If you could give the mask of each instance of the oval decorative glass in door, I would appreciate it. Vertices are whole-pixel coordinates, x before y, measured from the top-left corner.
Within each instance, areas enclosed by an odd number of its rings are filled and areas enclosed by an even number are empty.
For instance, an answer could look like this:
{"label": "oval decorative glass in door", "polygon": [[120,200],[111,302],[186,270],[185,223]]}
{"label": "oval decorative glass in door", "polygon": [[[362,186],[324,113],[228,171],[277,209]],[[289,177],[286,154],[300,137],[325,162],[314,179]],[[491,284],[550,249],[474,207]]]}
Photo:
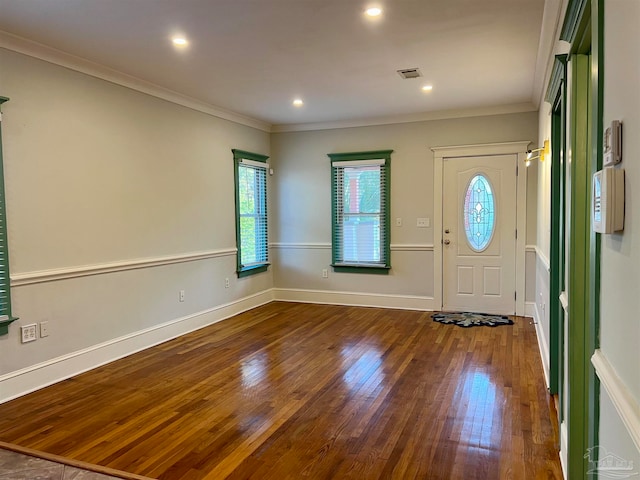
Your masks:
{"label": "oval decorative glass in door", "polygon": [[477,174],[470,181],[466,191],[463,209],[464,225],[467,240],[471,248],[477,252],[481,252],[487,248],[492,238],[495,228],[495,201],[491,185],[488,178],[482,174]]}

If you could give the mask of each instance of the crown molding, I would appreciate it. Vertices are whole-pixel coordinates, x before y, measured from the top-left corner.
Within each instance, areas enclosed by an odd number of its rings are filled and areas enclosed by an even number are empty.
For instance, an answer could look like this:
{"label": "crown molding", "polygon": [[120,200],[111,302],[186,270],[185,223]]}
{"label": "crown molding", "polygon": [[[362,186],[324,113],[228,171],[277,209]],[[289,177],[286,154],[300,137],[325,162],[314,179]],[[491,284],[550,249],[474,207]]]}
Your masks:
{"label": "crown molding", "polygon": [[15,52],[35,58],[97,78],[186,107],[199,112],[270,133],[272,128],[271,124],[218,107],[155,84],[121,72],[85,59],[24,38],[4,31],[0,31],[0,47]]}
{"label": "crown molding", "polygon": [[537,111],[538,107],[533,103],[524,103],[475,108],[444,110],[411,114],[333,121],[275,125],[228,110],[199,100],[155,84],[37,42],[0,30],[0,48],[22,54],[128,88],[209,115],[263,131],[269,133],[277,133],[337,129],[407,123],[484,116],[531,112]]}
{"label": "crown molding", "polygon": [[403,115],[399,115],[358,119],[298,124],[287,124],[273,125],[271,129],[272,133],[278,133],[351,128],[417,122],[461,118],[530,112],[538,111],[538,107],[531,103],[515,104],[476,108],[445,110]]}

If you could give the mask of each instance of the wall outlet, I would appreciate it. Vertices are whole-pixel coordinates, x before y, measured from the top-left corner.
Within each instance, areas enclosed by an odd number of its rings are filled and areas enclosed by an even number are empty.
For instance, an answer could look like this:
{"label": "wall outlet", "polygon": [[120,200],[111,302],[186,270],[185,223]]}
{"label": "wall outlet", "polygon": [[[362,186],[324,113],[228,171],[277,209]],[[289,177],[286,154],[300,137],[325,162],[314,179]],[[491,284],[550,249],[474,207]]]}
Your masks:
{"label": "wall outlet", "polygon": [[430,226],[430,219],[428,218],[417,218],[417,227],[420,228],[426,228]]}
{"label": "wall outlet", "polygon": [[180,302],[184,302],[185,300],[185,290],[180,290],[179,293],[179,300]]}
{"label": "wall outlet", "polygon": [[43,338],[49,336],[49,328],[48,321],[43,321],[41,322],[40,323],[40,337]]}
{"label": "wall outlet", "polygon": [[37,340],[37,324],[31,324],[29,325],[21,326],[21,339],[22,343],[31,342]]}
{"label": "wall outlet", "polygon": [[395,221],[396,228],[397,227],[401,227],[402,225],[402,219],[401,217],[397,217]]}
{"label": "wall outlet", "polygon": [[229,278],[225,278],[225,288],[229,288],[230,286],[230,282]]}
{"label": "wall outlet", "polygon": [[328,269],[323,269],[322,272],[322,278],[328,278]]}

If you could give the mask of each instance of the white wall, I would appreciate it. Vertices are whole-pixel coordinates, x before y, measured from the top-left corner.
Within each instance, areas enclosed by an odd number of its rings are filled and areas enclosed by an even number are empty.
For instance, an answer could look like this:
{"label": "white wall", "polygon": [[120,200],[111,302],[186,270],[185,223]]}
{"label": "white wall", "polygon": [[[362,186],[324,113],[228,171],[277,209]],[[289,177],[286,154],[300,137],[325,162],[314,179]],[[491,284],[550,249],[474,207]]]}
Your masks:
{"label": "white wall", "polygon": [[[0,340],[0,399],[15,395],[15,388],[30,389],[28,380],[15,387],[16,379],[89,349],[143,332],[155,331],[152,341],[162,341],[161,325],[182,320],[183,326],[171,326],[171,334],[202,325],[234,311],[229,305],[273,288],[272,272],[238,280],[235,275],[235,233],[232,147],[269,155],[270,139],[267,133],[185,108],[126,88],[0,48],[0,95],[11,98],[3,107],[2,127],[14,315],[21,317]],[[50,335],[28,344],[19,343],[19,326],[48,320]],[[116,272],[98,273],[95,268],[106,265]],[[178,302],[178,290],[186,290],[185,302]],[[138,264],[141,260],[158,261],[167,265]],[[232,281],[229,290],[223,286],[226,276]],[[136,349],[145,346],[140,337]],[[95,275],[84,276],[86,269]]]}
{"label": "white wall", "polygon": [[[636,474],[626,478],[636,478],[640,470],[640,451],[631,437],[627,427],[621,419],[607,391],[603,390],[600,397],[600,423],[599,438],[600,454],[601,458],[608,453],[613,454],[628,462],[627,465],[633,464],[634,469],[630,472]],[[600,478],[608,478],[601,474]]]}
{"label": "white wall", "polygon": [[[637,134],[640,129],[640,94],[637,87],[640,82],[640,3],[635,0],[609,0],[605,2],[604,73],[604,124],[608,125],[614,118],[623,122],[623,160],[621,167],[625,169],[626,181],[625,229],[622,234],[602,235],[601,252],[601,310],[600,329],[601,351],[626,388],[631,404],[636,410],[636,442],[640,437],[640,327],[638,315],[640,311],[640,297],[637,292],[640,281],[640,198],[635,190],[640,184],[640,139]],[[630,450],[629,435],[624,436],[626,444],[622,445],[616,428],[612,428],[607,422],[617,414],[612,408],[612,403],[606,400],[607,392],[602,392],[600,442],[604,447],[622,449],[620,455]],[[640,441],[636,446],[636,459],[640,448]],[[635,467],[640,468],[640,461]]]}
{"label": "white wall", "polygon": [[[276,172],[274,176],[274,218],[276,227],[271,240],[276,241],[274,273],[276,287],[306,300],[312,297],[292,290],[311,290],[316,296],[321,292],[327,300],[369,304],[373,301],[392,306],[408,306],[431,309],[434,289],[433,228],[416,228],[417,217],[434,217],[433,172],[433,154],[430,147],[504,142],[524,140],[537,141],[537,112],[522,113],[331,130],[279,133],[272,135],[272,150]],[[334,273],[330,270],[331,256],[331,198],[329,153],[375,150],[394,149],[391,159],[391,216],[392,272],[387,276],[377,275]],[[535,243],[535,215],[531,214],[527,228],[527,243]],[[528,189],[535,207],[535,176],[530,176]],[[372,294],[371,298],[340,296],[343,292]],[[329,279],[321,278],[322,269],[329,269]],[[395,226],[395,220],[402,217],[402,227]],[[529,284],[536,282],[531,270]],[[393,297],[381,298],[379,294]]]}
{"label": "white wall", "polygon": [[[536,162],[538,198],[537,199],[536,277],[535,307],[537,326],[538,340],[540,347],[545,375],[548,383],[549,375],[549,344],[550,340],[549,299],[550,278],[549,274],[551,213],[550,209],[551,197],[551,157],[542,162]],[[551,106],[542,100],[539,107],[539,114],[538,125],[540,142],[541,146],[545,140],[551,140]]]}

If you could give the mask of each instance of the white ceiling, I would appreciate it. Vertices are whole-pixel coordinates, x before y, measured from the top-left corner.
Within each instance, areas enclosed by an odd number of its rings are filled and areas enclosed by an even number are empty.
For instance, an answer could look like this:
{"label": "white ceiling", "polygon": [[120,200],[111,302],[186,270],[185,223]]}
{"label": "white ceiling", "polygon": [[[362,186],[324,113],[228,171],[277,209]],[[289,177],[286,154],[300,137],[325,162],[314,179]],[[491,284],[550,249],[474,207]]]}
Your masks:
{"label": "white ceiling", "polygon": [[[45,45],[211,105],[274,125],[346,121],[441,111],[515,105],[538,105],[536,78],[544,75],[538,52],[545,0],[389,0],[377,2],[384,10],[382,17],[372,22],[362,13],[372,2],[357,0],[0,0],[0,30]],[[418,67],[425,77],[403,81],[395,70]],[[169,40],[176,33],[184,34],[191,44],[180,51]],[[295,96],[305,100],[302,109],[291,105]],[[429,94],[420,89],[426,82],[434,86]]]}

